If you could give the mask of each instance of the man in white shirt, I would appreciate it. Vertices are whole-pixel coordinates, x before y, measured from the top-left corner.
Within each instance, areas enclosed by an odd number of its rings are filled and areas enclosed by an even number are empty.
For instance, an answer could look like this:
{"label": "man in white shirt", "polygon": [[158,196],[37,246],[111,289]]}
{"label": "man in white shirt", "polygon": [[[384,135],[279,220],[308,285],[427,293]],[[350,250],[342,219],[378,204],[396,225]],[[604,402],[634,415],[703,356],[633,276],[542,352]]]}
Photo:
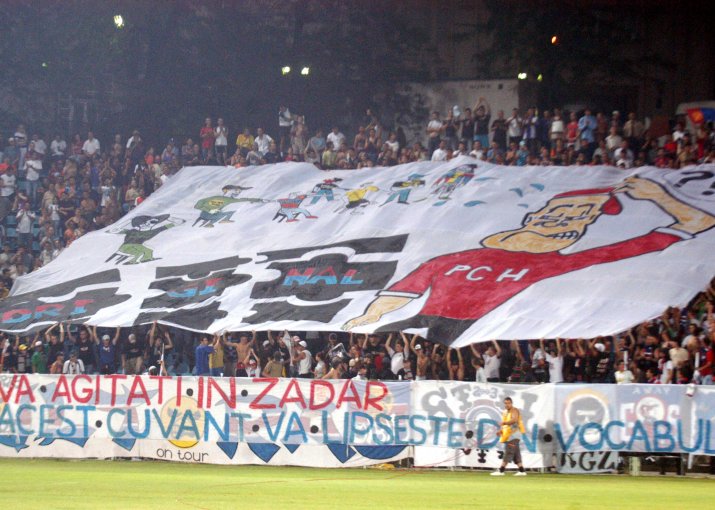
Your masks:
{"label": "man in white shirt", "polygon": [[327,136],[327,141],[333,143],[333,146],[336,151],[339,150],[343,143],[345,143],[345,135],[341,132],[337,126],[333,126],[332,130]]}
{"label": "man in white shirt", "polygon": [[621,360],[618,364],[618,369],[615,373],[615,379],[617,384],[628,384],[633,383],[634,379],[633,373],[630,370],[626,369],[625,362]]}
{"label": "man in white shirt", "polygon": [[626,140],[622,140],[620,147],[614,151],[614,158],[618,165],[618,161],[621,160],[626,164],[626,168],[630,168],[633,166],[634,156],[632,151],[628,147],[628,143]]}
{"label": "man in white shirt", "polygon": [[84,374],[84,365],[81,359],[78,359],[76,352],[72,352],[69,360],[65,361],[62,371],[63,374],[76,375],[80,374]]}
{"label": "man in white shirt", "polygon": [[281,153],[283,153],[288,145],[290,140],[290,132],[294,122],[291,114],[287,106],[281,105],[279,108],[279,138],[280,136],[279,144]]}
{"label": "man in white shirt", "polygon": [[126,149],[130,149],[137,143],[141,140],[140,136],[140,132],[138,130],[134,130],[131,137],[128,140],[126,145]]}
{"label": "man in white shirt", "polygon": [[54,138],[50,145],[50,150],[51,156],[53,160],[57,160],[64,159],[66,153],[67,145],[65,139],[64,141],[58,133]]}
{"label": "man in white shirt", "polygon": [[393,336],[391,333],[388,337],[386,344],[386,349],[391,361],[391,372],[397,377],[404,373],[405,363],[408,359],[408,351],[405,351],[405,345],[398,339],[395,344],[395,348],[393,350],[392,345]]}
{"label": "man in white shirt", "polygon": [[545,350],[543,339],[540,340],[541,349],[545,354],[545,360],[549,366],[549,383],[559,383],[563,382],[563,359],[562,348],[560,339],[555,339],[556,347],[556,355],[554,355],[554,350],[551,346]]}
{"label": "man in white shirt", "polygon": [[4,198],[8,198],[12,197],[15,193],[16,183],[16,179],[14,169],[12,166],[9,166],[5,172],[0,177],[0,195]]}
{"label": "man in white shirt", "polygon": [[257,130],[257,134],[254,140],[254,142],[257,147],[258,152],[263,156],[269,151],[270,145],[274,140],[267,134],[264,131],[260,126]]}
{"label": "man in white shirt", "polygon": [[488,347],[487,351],[483,354],[485,374],[488,382],[499,382],[499,373],[501,361],[502,350],[496,341],[492,339],[492,345]]}
{"label": "man in white shirt", "polygon": [[226,165],[227,149],[227,139],[228,131],[222,118],[218,118],[217,125],[214,129],[214,133],[215,137],[214,140],[217,162],[220,165]]}
{"label": "man in white shirt", "polygon": [[312,364],[313,360],[311,352],[307,348],[307,343],[305,340],[301,340],[295,345],[295,349],[293,359],[293,364],[296,365],[299,378],[312,378]]}
{"label": "man in white shirt", "polygon": [[443,140],[439,142],[439,147],[432,153],[431,161],[447,161],[447,141]]}
{"label": "man in white shirt", "polygon": [[29,209],[29,203],[24,202],[21,209],[18,212],[16,216],[17,222],[17,227],[18,241],[21,246],[25,246],[28,250],[28,251],[32,249],[32,227],[36,216],[34,212]]}
{"label": "man in white shirt", "polygon": [[84,155],[90,158],[99,153],[100,149],[100,143],[94,136],[92,131],[89,131],[87,140],[83,143],[82,151]]}
{"label": "man in white shirt", "polygon": [[32,134],[32,140],[34,143],[34,151],[41,155],[44,159],[47,149],[47,146],[43,139],[37,134]]}
{"label": "man in white shirt", "polygon": [[435,151],[440,144],[440,139],[441,133],[444,128],[443,122],[439,119],[439,112],[433,111],[426,130],[428,135],[428,151],[430,155]]}
{"label": "man in white shirt", "polygon": [[507,120],[507,131],[508,141],[510,144],[514,142],[518,143],[522,138],[522,126],[523,122],[521,117],[518,114],[518,109],[514,108],[511,116]]}

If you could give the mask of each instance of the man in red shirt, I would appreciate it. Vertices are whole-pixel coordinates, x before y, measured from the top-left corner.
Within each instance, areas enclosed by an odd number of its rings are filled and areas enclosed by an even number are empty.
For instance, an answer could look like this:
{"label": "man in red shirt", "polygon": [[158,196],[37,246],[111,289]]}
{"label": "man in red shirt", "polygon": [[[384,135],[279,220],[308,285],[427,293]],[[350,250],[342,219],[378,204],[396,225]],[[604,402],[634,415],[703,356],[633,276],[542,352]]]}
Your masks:
{"label": "man in red shirt", "polygon": [[[429,339],[451,344],[476,321],[536,282],[598,264],[617,261],[661,250],[715,226],[715,217],[686,204],[673,197],[660,185],[647,179],[631,177],[615,188],[572,191],[556,195],[540,210],[526,215],[520,228],[492,234],[481,241],[482,247],[436,257],[422,264],[407,276],[379,294],[362,315],[347,322],[342,328],[347,330],[377,322],[386,314],[398,310],[429,291],[429,295],[418,315],[406,320],[386,325],[378,330],[390,331],[429,327]],[[570,254],[560,253],[585,235],[588,226],[594,223],[602,214],[617,215],[622,209],[615,193],[627,193],[632,199],[653,201],[676,220],[672,224],[635,238]]]}
{"label": "man in red shirt", "polygon": [[212,156],[212,149],[214,145],[215,133],[212,124],[211,118],[206,118],[204,126],[203,126],[200,131],[202,163],[206,164]]}

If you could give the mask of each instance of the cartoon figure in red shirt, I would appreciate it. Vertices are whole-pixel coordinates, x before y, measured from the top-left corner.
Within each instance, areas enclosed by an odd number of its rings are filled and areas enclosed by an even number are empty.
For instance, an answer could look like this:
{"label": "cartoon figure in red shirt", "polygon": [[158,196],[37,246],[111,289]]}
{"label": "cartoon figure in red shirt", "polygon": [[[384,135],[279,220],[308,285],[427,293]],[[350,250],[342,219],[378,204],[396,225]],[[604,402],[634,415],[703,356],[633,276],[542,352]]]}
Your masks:
{"label": "cartoon figure in red shirt", "polygon": [[[429,327],[429,339],[448,344],[454,341],[476,321],[523,290],[540,281],[598,264],[617,261],[663,250],[671,245],[715,226],[715,217],[680,201],[672,196],[660,185],[647,179],[632,176],[614,188],[571,191],[556,195],[541,209],[526,215],[520,228],[490,235],[481,241],[482,247],[436,257],[422,264],[407,276],[379,294],[362,315],[347,322],[342,328],[346,330],[377,322],[386,314],[398,310],[429,291],[429,296],[418,314],[406,320],[386,325],[378,330],[390,331]],[[570,254],[559,253],[583,237],[588,229],[602,214],[618,215],[622,206],[616,197],[616,193],[625,193],[633,199],[652,201],[675,219],[667,228],[659,228],[644,235],[616,243]]]}

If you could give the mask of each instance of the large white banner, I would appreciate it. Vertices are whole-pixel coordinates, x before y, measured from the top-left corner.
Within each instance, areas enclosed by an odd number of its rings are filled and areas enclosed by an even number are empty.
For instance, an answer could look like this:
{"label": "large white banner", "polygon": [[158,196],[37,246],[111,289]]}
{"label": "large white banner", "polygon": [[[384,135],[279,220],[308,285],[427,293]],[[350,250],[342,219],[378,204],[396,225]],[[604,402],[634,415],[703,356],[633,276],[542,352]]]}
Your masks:
{"label": "large white banner", "polygon": [[471,459],[499,458],[503,398],[510,397],[523,418],[522,449],[531,456],[529,465],[550,465],[553,454],[577,452],[670,452],[715,455],[715,427],[712,410],[715,405],[715,389],[700,386],[693,393],[681,385],[579,385],[551,384],[532,386],[431,381],[395,382],[345,380],[320,380],[142,376],[63,376],[1,375],[0,380],[0,445],[20,451],[35,443],[61,440],[83,445],[88,440],[110,440],[129,451],[138,440],[165,440],[182,449],[204,443],[229,453],[246,443],[255,454],[277,452],[275,445],[285,445],[289,450],[306,445],[327,447],[333,456],[393,458],[409,446],[454,450],[447,457],[441,452],[423,458],[422,462],[437,465],[451,462],[458,450]]}
{"label": "large white banner", "polygon": [[444,343],[459,346],[494,338],[589,337],[620,332],[636,323],[659,315],[669,305],[684,305],[715,275],[715,217],[715,166],[703,166],[681,171],[642,168],[629,173],[610,167],[499,167],[463,157],[446,163],[416,163],[396,167],[324,172],[309,164],[287,163],[241,169],[217,167],[186,167],[135,210],[107,230],[84,235],[47,266],[20,279],[0,308],[0,330],[25,331],[62,320],[123,327],[158,321],[200,331],[269,329],[381,331],[412,330]]}

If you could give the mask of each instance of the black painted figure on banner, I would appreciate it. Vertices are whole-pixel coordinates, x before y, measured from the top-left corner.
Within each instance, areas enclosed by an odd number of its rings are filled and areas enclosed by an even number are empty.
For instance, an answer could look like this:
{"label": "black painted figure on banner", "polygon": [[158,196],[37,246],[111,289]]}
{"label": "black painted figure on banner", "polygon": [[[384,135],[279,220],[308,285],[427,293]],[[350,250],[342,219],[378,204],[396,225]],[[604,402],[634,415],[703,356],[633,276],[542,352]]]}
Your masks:
{"label": "black painted figure on banner", "polygon": [[171,219],[169,213],[157,216],[140,215],[131,219],[131,229],[124,229],[114,233],[125,234],[124,243],[119,247],[120,248],[105,261],[108,262],[116,258],[115,264],[135,264],[147,262],[160,259],[154,256],[152,249],[144,245],[144,243],[165,231],[176,226],[178,222],[183,223],[183,220]]}

